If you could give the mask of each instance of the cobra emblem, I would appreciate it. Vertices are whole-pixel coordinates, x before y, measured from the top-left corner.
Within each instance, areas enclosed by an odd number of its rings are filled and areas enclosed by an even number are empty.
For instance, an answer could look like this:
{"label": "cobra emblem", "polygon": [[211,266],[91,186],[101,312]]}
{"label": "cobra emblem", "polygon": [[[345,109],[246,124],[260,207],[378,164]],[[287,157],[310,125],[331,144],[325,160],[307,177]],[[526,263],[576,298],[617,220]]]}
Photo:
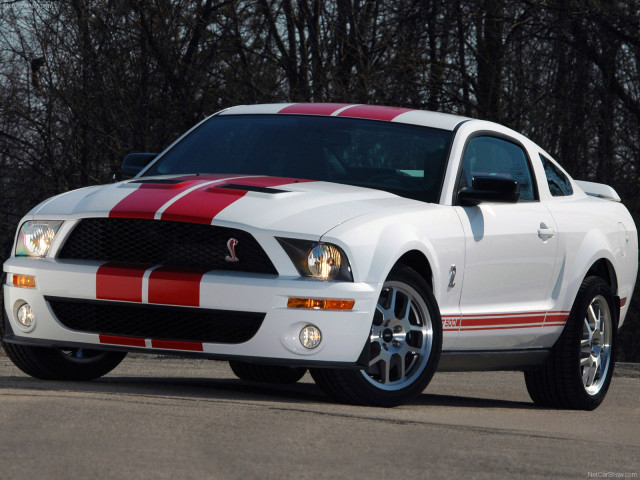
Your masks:
{"label": "cobra emblem", "polygon": [[238,240],[234,238],[230,238],[227,243],[227,247],[229,251],[230,255],[225,256],[225,261],[228,262],[239,262],[239,260],[236,255],[235,250],[236,245],[240,242]]}

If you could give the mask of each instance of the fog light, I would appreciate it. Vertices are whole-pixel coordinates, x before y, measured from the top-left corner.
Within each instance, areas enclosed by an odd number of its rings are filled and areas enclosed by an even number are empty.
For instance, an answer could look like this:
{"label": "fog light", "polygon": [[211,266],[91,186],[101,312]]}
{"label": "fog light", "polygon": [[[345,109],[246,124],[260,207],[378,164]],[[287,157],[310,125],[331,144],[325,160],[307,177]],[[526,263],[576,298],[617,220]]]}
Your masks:
{"label": "fog light", "polygon": [[300,342],[305,348],[310,349],[316,348],[320,344],[322,337],[320,330],[316,327],[312,325],[306,325],[301,331],[299,335]]}
{"label": "fog light", "polygon": [[36,320],[35,315],[30,305],[25,303],[19,308],[17,312],[17,316],[18,320],[23,328],[28,329],[32,328]]}

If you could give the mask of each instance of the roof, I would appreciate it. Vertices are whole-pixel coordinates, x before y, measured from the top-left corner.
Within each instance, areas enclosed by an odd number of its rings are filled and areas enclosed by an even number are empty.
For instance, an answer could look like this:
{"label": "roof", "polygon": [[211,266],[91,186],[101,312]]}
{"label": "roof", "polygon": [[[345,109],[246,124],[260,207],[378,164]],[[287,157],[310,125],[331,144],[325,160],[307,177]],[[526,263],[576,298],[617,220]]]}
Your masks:
{"label": "roof", "polygon": [[289,114],[333,116],[370,119],[374,120],[398,122],[448,130],[453,130],[460,124],[471,119],[466,117],[435,112],[397,107],[393,107],[373,105],[333,103],[283,103],[278,104],[244,105],[229,108],[218,113],[218,115],[263,114]]}

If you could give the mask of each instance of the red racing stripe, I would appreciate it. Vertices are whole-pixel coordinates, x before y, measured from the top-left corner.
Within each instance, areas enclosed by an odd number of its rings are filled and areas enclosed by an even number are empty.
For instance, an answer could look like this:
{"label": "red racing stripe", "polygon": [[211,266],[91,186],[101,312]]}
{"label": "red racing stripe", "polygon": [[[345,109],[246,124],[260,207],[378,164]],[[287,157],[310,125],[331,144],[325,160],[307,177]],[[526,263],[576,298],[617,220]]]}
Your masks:
{"label": "red racing stripe", "polygon": [[175,341],[165,340],[158,340],[152,339],[151,342],[152,348],[162,349],[177,350],[196,351],[203,352],[203,347],[202,343],[198,342]]}
{"label": "red racing stripe", "polygon": [[247,191],[234,190],[230,189],[217,189],[213,186],[207,186],[192,192],[179,199],[167,208],[161,215],[162,220],[178,221],[205,224],[209,225],[217,214],[246,194]]}
{"label": "red racing stripe", "polygon": [[390,121],[402,114],[413,110],[406,108],[366,105],[357,105],[346,109],[339,113],[337,116],[342,117],[351,117],[376,120],[383,120]]}
{"label": "red racing stripe", "polygon": [[264,177],[248,177],[207,186],[197,189],[174,202],[162,214],[160,219],[205,224],[210,225],[214,218],[223,210],[247,194],[247,190],[217,188],[228,183],[250,186],[263,187],[273,187],[295,183],[309,182],[304,180],[281,177]]}
{"label": "red racing stripe", "polygon": [[186,271],[169,267],[161,267],[154,270],[150,273],[149,280],[148,299],[149,303],[172,305],[193,306],[199,306],[200,292],[200,282],[206,271]]}
{"label": "red racing stripe", "polygon": [[101,344],[105,344],[118,345],[140,347],[146,347],[145,339],[141,338],[119,336],[100,334],[99,337]]}
{"label": "red racing stripe", "polygon": [[294,104],[284,108],[277,113],[282,114],[297,114],[320,115],[331,115],[342,108],[349,106],[352,104],[332,103],[302,103],[298,104]]}
{"label": "red racing stripe", "polygon": [[142,302],[142,290],[143,278],[145,271],[152,265],[140,265],[122,264],[112,262],[101,265],[98,269],[96,280],[96,299],[127,301],[132,302]]}
{"label": "red racing stripe", "polygon": [[[182,350],[191,351],[203,351],[203,344],[200,342],[176,341],[168,340],[157,340],[151,339],[151,347],[158,349]],[[100,334],[99,336],[101,344],[128,346],[139,347],[146,348],[146,342],[144,338],[130,337],[110,335]]]}
{"label": "red racing stripe", "polygon": [[[130,218],[153,219],[156,212],[167,202],[187,189],[197,184],[213,180],[208,178],[189,177],[178,184],[144,183],[119,202],[109,213],[109,217],[114,218]],[[220,178],[226,178],[226,175]]]}

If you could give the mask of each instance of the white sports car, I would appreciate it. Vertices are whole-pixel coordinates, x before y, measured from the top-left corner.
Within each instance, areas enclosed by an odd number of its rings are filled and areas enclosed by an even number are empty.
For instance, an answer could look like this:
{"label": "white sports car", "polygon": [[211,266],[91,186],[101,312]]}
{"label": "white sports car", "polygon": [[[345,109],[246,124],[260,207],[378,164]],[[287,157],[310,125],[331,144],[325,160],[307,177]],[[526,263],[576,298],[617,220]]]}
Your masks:
{"label": "white sports car", "polygon": [[121,171],[132,178],[116,183],[79,189],[48,199],[31,210],[19,225],[11,258],[5,262],[3,344],[11,360],[26,373],[40,379],[87,380],[109,373],[129,351],[179,353],[226,360],[242,380],[295,383],[309,367],[317,384],[334,398],[351,403],[384,406],[398,405],[423,391],[436,370],[523,370],[528,391],[536,405],[593,410],[604,400],[614,370],[617,334],[626,316],[637,273],[638,248],[635,224],[614,190],[606,185],[573,180],[545,151],[521,135],[498,124],[451,115],[402,108],[339,104],[275,104],[229,108],[205,119],[160,154],[132,154],[126,157]]}

